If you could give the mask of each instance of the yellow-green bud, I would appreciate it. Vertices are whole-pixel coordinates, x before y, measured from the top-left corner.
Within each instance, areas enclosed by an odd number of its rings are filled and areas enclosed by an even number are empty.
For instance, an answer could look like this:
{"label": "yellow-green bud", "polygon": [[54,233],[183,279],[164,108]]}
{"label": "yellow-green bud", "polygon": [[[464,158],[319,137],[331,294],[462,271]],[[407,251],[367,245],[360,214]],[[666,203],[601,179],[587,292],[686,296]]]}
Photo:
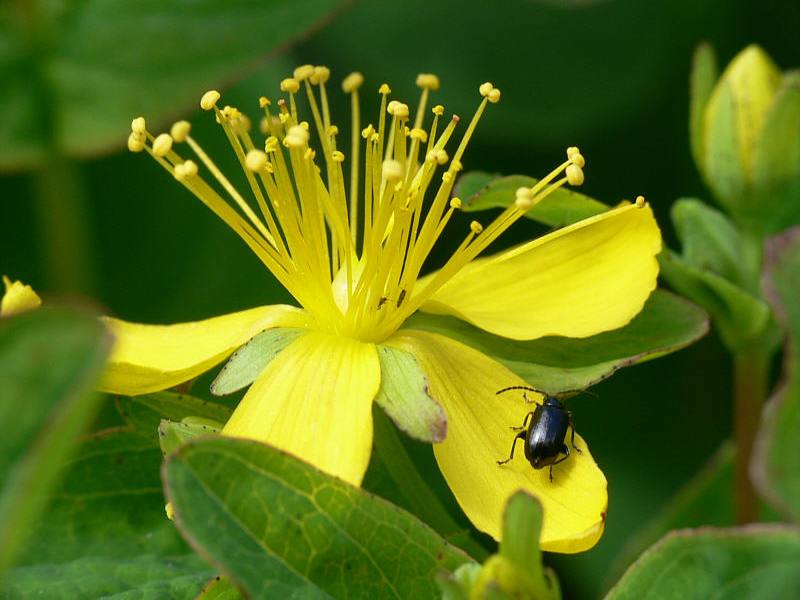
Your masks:
{"label": "yellow-green bud", "polygon": [[[736,56],[717,80],[713,54],[709,47],[701,47],[696,55],[692,79],[691,122],[692,147],[698,167],[720,203],[747,229],[768,232],[799,221],[793,217],[788,220],[777,213],[786,213],[784,204],[792,200],[784,195],[795,196],[800,175],[800,163],[791,164],[782,155],[800,152],[797,129],[800,118],[800,95],[797,76],[789,74],[784,75],[759,46],[751,44]],[[799,205],[793,214],[800,216],[800,198],[795,198],[792,202]]]}

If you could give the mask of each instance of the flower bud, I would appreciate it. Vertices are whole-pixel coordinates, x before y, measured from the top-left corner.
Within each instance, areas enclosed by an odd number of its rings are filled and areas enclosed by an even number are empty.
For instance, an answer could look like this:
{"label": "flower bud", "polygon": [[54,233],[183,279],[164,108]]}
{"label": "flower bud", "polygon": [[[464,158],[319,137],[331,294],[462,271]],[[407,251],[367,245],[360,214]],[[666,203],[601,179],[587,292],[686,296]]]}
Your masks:
{"label": "flower bud", "polygon": [[800,221],[800,198],[798,194],[800,179],[800,161],[789,159],[786,154],[800,156],[800,143],[797,131],[800,121],[800,92],[797,75],[784,75],[760,47],[751,44],[735,57],[716,81],[716,69],[710,48],[701,47],[696,56],[692,80],[691,121],[692,147],[698,167],[719,202],[747,229],[767,233]]}

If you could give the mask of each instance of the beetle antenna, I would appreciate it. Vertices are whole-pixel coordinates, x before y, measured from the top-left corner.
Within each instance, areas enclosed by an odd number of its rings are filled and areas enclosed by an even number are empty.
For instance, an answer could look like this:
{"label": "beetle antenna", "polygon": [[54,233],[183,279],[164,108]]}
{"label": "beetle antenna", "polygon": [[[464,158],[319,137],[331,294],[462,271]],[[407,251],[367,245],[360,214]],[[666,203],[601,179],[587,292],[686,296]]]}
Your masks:
{"label": "beetle antenna", "polygon": [[524,390],[536,392],[542,394],[546,393],[541,390],[530,386],[511,386],[498,390],[495,395],[499,395],[505,392],[513,390]]}

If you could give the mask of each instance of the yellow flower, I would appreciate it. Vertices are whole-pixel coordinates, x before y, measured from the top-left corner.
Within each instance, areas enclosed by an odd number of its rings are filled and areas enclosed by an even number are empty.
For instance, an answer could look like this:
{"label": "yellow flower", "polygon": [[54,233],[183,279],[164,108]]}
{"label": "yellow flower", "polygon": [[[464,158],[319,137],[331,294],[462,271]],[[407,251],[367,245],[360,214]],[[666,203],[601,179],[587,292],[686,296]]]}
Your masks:
{"label": "yellow flower", "polygon": [[0,302],[0,316],[9,316],[35,308],[41,305],[41,300],[29,285],[25,285],[20,281],[12,281],[4,274],[3,279],[5,290],[4,294]]}
{"label": "yellow flower", "polygon": [[[290,452],[329,473],[359,486],[367,467],[372,444],[371,406],[382,385],[380,354],[388,348],[412,354],[426,375],[430,393],[447,415],[447,436],[431,434],[437,461],[458,502],[477,528],[499,538],[502,512],[509,495],[523,487],[544,503],[543,549],[574,553],[593,546],[603,532],[607,499],[605,479],[582,440],[575,442],[584,450],[559,466],[551,483],[546,469],[535,472],[522,456],[501,468],[496,461],[507,456],[512,438],[509,427],[520,424],[531,407],[522,398],[496,397],[497,389],[526,383],[492,358],[449,338],[402,327],[416,310],[453,314],[493,334],[524,340],[550,335],[584,337],[625,325],[639,312],[656,283],[660,234],[649,207],[640,199],[489,258],[477,258],[502,232],[556,188],[582,182],[584,160],[577,148],[569,148],[566,161],[532,188],[521,188],[508,208],[485,228],[473,221],[461,244],[434,274],[419,276],[435,244],[461,202],[450,196],[470,137],[488,105],[500,101],[500,91],[488,82],[480,86],[481,101],[455,149],[446,149],[460,122],[456,115],[446,120],[443,106],[432,107],[432,124],[425,126],[429,94],[440,85],[435,75],[421,75],[416,82],[423,91],[415,111],[390,97],[389,85],[379,86],[380,110],[377,122],[362,129],[358,95],[364,77],[354,72],[341,85],[352,101],[351,153],[347,178],[337,129],[329,114],[326,68],[305,65],[280,84],[286,98],[277,102],[277,111],[267,98],[261,98],[263,143],[252,140],[250,120],[233,106],[219,107],[220,93],[211,90],[202,97],[201,108],[213,112],[234,150],[249,188],[250,200],[239,192],[192,137],[187,121],[176,122],[169,134],[151,135],[141,117],[133,121],[128,148],[148,153],[237,233],[303,307],[266,306],[198,322],[164,326],[143,325],[106,319],[118,339],[102,387],[111,393],[140,394],[168,388],[208,370],[259,333],[270,328],[298,328],[302,331],[261,370],[223,430],[223,434],[260,440]],[[311,124],[302,118],[301,95],[309,107]]]}

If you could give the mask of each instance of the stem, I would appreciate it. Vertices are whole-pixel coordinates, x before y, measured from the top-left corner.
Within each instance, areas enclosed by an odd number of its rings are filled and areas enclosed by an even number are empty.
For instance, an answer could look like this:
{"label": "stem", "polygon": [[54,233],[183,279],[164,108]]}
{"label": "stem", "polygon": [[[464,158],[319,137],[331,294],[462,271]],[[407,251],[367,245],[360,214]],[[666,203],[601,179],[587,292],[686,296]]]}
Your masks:
{"label": "stem", "polygon": [[89,294],[93,284],[89,262],[88,234],[86,224],[86,200],[80,174],[74,163],[60,156],[51,156],[33,176],[33,188],[40,246],[42,251],[45,274],[53,288],[60,292]]}
{"label": "stem", "polygon": [[463,549],[473,558],[482,562],[489,556],[488,551],[468,534],[452,517],[422,477],[408,454],[393,425],[383,411],[377,408],[373,411],[374,433],[374,444],[378,456],[392,478],[397,484],[413,513],[455,545]]}
{"label": "stem", "polygon": [[734,355],[734,429],[736,446],[735,493],[735,517],[738,525],[756,521],[758,517],[758,506],[756,494],[749,473],[754,441],[760,422],[762,408],[768,392],[769,369],[770,355],[768,349],[760,347],[737,351]]}

